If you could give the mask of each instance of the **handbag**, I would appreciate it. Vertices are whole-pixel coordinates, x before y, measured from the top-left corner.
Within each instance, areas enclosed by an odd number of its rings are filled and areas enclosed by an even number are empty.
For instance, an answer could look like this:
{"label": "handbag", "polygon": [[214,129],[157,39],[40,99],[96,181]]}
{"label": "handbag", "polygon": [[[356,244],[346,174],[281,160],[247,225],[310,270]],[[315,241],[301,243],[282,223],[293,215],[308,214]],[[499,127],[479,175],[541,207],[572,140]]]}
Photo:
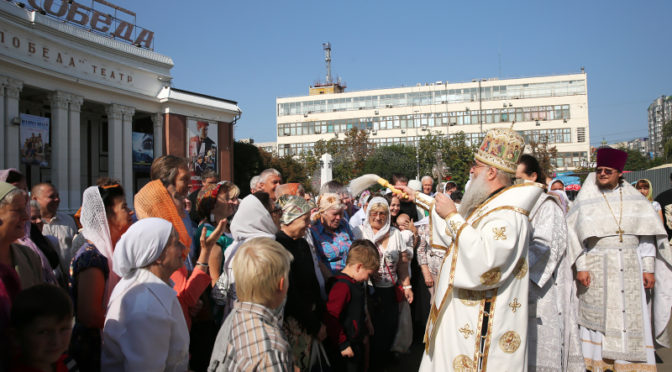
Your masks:
{"label": "handbag", "polygon": [[211,297],[217,305],[223,306],[227,304],[229,298],[231,298],[231,283],[225,269],[218,279],[215,285],[211,291]]}
{"label": "handbag", "polygon": [[310,362],[309,371],[314,372],[326,372],[331,370],[331,365],[327,356],[327,354],[321,342],[314,338],[313,339],[311,349]]}
{"label": "handbag", "polygon": [[413,335],[413,327],[410,306],[406,301],[399,304],[399,317],[397,331],[392,345],[390,349],[391,351],[401,353],[407,353],[412,343]]}
{"label": "handbag", "polygon": [[[393,285],[395,296],[395,298],[396,302],[400,303],[400,302],[404,301],[405,297],[404,289],[403,289],[402,285],[398,283],[394,283]],[[386,263],[385,266],[390,276],[390,278],[394,278],[389,267]]]}

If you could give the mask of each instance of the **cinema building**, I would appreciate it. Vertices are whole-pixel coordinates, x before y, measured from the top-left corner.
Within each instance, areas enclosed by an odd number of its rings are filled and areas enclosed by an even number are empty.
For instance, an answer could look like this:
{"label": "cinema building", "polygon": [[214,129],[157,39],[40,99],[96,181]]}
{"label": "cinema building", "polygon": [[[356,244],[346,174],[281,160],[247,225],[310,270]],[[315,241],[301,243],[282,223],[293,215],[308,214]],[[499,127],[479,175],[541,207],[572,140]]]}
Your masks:
{"label": "cinema building", "polygon": [[56,185],[60,192],[62,210],[72,211],[80,207],[82,191],[103,175],[121,180],[130,202],[134,193],[149,180],[149,165],[154,158],[166,153],[189,158],[196,180],[200,171],[208,166],[218,171],[223,179],[233,179],[233,127],[242,113],[236,102],[178,89],[171,86],[172,59],[152,50],[153,33],[134,24],[135,13],[101,0],[94,0],[84,5],[75,1],[31,0],[23,2],[0,1],[0,170],[11,167],[19,169],[27,176],[29,185],[48,181]]}

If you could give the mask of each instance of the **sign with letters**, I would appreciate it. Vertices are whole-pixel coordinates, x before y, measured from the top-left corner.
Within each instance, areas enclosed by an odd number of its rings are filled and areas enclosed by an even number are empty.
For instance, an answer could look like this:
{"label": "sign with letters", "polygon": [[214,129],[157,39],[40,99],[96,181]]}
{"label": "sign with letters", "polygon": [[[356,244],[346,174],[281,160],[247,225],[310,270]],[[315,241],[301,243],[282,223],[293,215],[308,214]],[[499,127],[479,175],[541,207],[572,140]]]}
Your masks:
{"label": "sign with letters", "polygon": [[41,13],[70,23],[89,30],[119,39],[137,46],[152,49],[154,33],[135,24],[135,13],[110,3],[104,0],[92,0],[90,7],[71,0],[28,0],[28,6]]}

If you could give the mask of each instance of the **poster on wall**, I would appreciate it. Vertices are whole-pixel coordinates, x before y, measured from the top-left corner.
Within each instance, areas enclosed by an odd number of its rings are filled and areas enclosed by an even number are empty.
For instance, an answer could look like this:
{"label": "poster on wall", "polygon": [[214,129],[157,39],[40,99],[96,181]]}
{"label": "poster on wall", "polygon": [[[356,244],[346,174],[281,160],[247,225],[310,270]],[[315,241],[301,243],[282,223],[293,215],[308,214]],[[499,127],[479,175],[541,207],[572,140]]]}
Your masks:
{"label": "poster on wall", "polygon": [[154,158],[154,151],[153,134],[138,132],[132,132],[132,149],[133,169],[137,171],[149,171]]}
{"label": "poster on wall", "polygon": [[192,188],[196,188],[200,187],[202,173],[209,169],[217,171],[218,167],[217,150],[217,140],[218,136],[216,123],[212,122],[187,119],[187,156],[189,164],[189,168],[192,173]]}
{"label": "poster on wall", "polygon": [[26,114],[20,114],[20,130],[21,162],[31,165],[38,165],[41,167],[48,167],[50,159],[51,151],[49,137],[50,118],[42,117]]}

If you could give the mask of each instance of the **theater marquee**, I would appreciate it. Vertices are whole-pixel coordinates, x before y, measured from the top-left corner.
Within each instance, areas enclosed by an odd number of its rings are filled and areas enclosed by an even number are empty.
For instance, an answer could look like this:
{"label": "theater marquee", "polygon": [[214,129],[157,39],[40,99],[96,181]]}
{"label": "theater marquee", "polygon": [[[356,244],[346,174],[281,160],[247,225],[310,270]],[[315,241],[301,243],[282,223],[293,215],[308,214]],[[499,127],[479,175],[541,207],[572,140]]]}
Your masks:
{"label": "theater marquee", "polygon": [[83,5],[73,0],[28,0],[29,6],[39,12],[90,30],[125,41],[137,46],[152,49],[154,33],[135,24],[136,13],[102,0],[92,0],[91,7]]}

